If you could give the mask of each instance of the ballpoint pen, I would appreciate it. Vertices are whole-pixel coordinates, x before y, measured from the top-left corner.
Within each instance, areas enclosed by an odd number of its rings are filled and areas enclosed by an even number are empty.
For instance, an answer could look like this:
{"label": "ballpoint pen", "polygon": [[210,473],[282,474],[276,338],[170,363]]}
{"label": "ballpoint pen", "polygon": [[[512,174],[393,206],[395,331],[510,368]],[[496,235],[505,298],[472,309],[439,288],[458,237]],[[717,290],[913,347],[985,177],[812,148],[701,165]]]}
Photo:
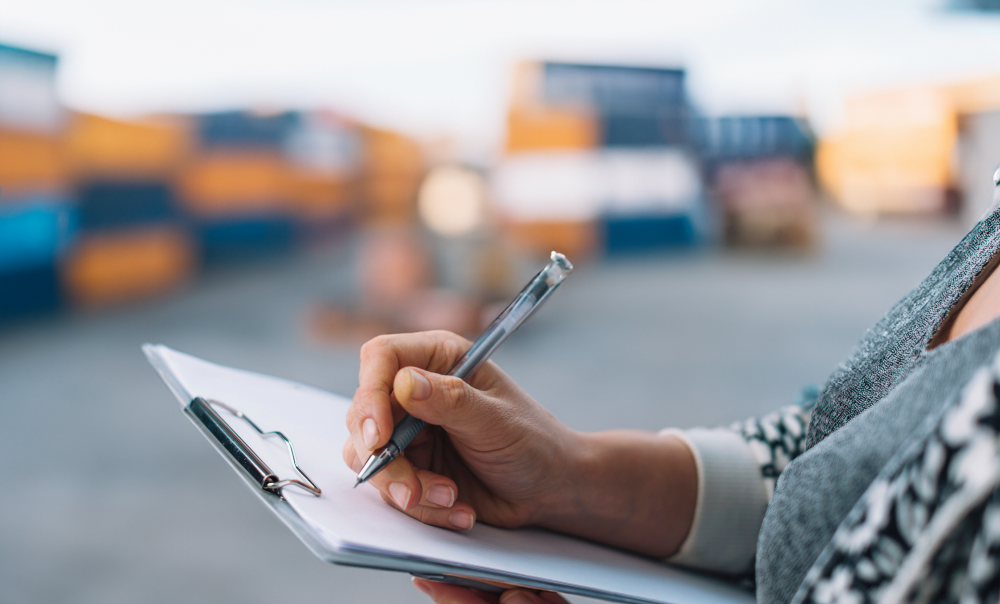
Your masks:
{"label": "ballpoint pen", "polygon": [[[573,266],[563,254],[553,251],[548,264],[538,273],[453,366],[445,375],[454,376],[466,381],[492,354],[506,338],[536,310],[573,270]],[[396,426],[386,446],[377,454],[371,455],[358,474],[355,487],[367,481],[383,469],[402,452],[427,424],[408,414]]]}

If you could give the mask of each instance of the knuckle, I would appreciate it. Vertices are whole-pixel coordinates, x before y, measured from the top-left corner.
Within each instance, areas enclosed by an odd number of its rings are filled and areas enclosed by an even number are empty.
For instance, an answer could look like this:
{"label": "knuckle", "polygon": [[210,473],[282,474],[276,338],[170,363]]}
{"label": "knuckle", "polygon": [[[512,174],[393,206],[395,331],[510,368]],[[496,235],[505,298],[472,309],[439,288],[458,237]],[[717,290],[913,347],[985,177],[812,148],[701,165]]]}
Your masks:
{"label": "knuckle", "polygon": [[464,382],[456,378],[449,378],[442,381],[442,395],[446,404],[453,410],[460,410],[466,404],[466,391]]}
{"label": "knuckle", "polygon": [[361,348],[360,353],[362,360],[370,358],[385,348],[387,345],[389,337],[385,335],[380,335],[364,343]]}

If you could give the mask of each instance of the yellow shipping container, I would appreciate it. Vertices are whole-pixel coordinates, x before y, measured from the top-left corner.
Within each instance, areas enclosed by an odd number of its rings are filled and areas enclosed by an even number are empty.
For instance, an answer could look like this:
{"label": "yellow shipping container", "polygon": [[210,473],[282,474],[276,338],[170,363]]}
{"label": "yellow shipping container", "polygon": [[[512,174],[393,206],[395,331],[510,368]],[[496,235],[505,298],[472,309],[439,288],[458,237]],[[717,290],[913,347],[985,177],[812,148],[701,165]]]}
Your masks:
{"label": "yellow shipping container", "polygon": [[561,220],[535,220],[533,221],[508,221],[503,224],[503,231],[513,247],[544,256],[555,250],[565,254],[571,258],[581,258],[593,254],[599,242],[597,227],[593,221]]}
{"label": "yellow shipping container", "polygon": [[150,178],[161,179],[172,177],[189,155],[193,147],[192,127],[188,121],[178,117],[158,120],[122,121],[86,114],[75,114],[71,120],[66,137],[66,146],[69,164],[75,176],[82,178],[102,177],[146,179]]}
{"label": "yellow shipping container", "polygon": [[58,190],[67,187],[67,174],[65,156],[61,142],[52,136],[34,132],[26,132],[8,129],[0,129],[0,187],[5,197],[23,192],[42,190]]}
{"label": "yellow shipping container", "polygon": [[936,212],[948,209],[950,187],[953,179],[951,162],[957,137],[957,118],[952,101],[946,92],[931,88],[920,88],[868,95],[848,102],[845,109],[845,128],[820,143],[817,150],[816,165],[821,182],[845,208],[862,214]]}
{"label": "yellow shipping container", "polygon": [[513,108],[508,112],[507,127],[506,152],[510,152],[561,149],[588,149],[596,147],[599,142],[599,126],[596,119],[591,113],[583,110],[539,108]]}
{"label": "yellow shipping container", "polygon": [[179,178],[179,187],[181,202],[193,215],[205,217],[212,217],[276,211],[288,208],[289,184],[289,168],[279,154],[265,151],[255,152],[250,151],[240,152],[217,152],[202,156],[185,167]]}
{"label": "yellow shipping container", "polygon": [[62,281],[69,298],[78,305],[89,307],[102,307],[147,298],[165,293],[177,287],[191,275],[195,264],[195,251],[189,238],[177,228],[167,226],[101,234],[88,234],[79,241],[67,258],[62,268]]}

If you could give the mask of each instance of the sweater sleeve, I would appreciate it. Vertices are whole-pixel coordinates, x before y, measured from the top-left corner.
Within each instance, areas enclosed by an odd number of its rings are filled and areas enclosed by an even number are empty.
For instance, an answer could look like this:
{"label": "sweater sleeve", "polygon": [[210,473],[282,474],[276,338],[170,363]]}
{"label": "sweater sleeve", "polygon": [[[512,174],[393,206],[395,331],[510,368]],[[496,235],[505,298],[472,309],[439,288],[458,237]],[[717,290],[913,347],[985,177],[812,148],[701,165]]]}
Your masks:
{"label": "sweater sleeve", "polygon": [[812,407],[818,395],[815,386],[804,390],[798,403],[766,416],[735,423],[727,428],[675,430],[661,432],[679,437],[689,447],[695,460],[698,477],[697,503],[691,530],[677,553],[667,560],[680,565],[733,575],[747,575],[753,568],[758,533],[778,476],[788,463],[804,451],[805,437]]}

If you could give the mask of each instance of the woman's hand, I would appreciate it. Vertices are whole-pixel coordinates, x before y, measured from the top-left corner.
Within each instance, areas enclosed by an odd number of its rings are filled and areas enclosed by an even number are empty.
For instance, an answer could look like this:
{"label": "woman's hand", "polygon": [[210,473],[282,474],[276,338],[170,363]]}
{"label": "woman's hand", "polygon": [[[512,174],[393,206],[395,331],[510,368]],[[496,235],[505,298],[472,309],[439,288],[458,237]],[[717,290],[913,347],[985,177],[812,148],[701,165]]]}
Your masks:
{"label": "woman's hand", "polygon": [[515,527],[539,522],[546,506],[560,507],[568,488],[565,482],[570,462],[579,444],[575,433],[559,422],[490,361],[474,372],[468,384],[457,378],[443,375],[471,345],[466,339],[446,331],[380,336],[362,346],[359,386],[346,418],[351,437],[344,447],[344,460],[356,472],[372,452],[386,444],[395,425],[406,412],[429,423],[403,454],[368,482],[380,490],[384,500],[425,523],[452,529],[471,529],[477,518],[497,526]]}
{"label": "woman's hand", "polygon": [[[678,437],[639,431],[611,431],[588,434],[574,432],[557,420],[490,361],[479,368],[467,384],[460,379],[443,375],[471,345],[465,338],[444,331],[380,336],[365,344],[361,352],[360,384],[346,418],[351,435],[342,452],[346,463],[357,473],[372,452],[386,444],[395,425],[407,412],[429,424],[400,457],[369,481],[389,504],[426,523],[449,529],[470,529],[477,519],[500,527],[541,526],[657,558],[675,553],[690,529],[698,487],[694,457]],[[578,379],[574,376],[556,376],[552,379]]]}
{"label": "woman's hand", "polygon": [[418,578],[414,578],[413,583],[422,592],[438,604],[569,604],[564,598],[553,592],[531,590],[522,588],[509,589],[502,594],[496,594]]}

